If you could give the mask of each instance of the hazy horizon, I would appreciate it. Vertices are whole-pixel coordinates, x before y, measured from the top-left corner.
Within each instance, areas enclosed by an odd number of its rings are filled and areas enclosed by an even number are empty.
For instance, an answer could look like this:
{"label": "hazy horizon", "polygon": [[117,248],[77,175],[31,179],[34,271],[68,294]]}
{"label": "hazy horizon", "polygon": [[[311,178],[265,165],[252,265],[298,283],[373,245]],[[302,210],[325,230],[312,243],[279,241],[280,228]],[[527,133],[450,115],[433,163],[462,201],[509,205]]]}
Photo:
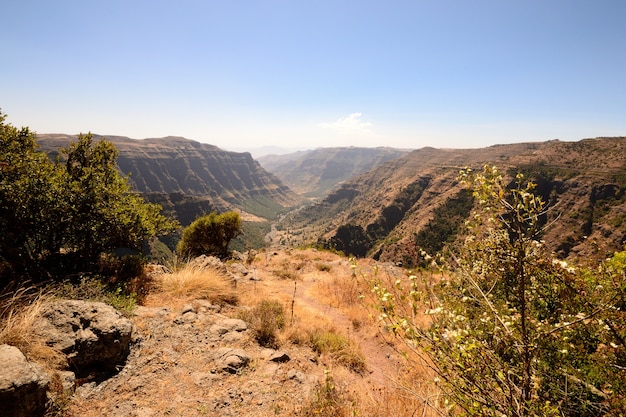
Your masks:
{"label": "hazy horizon", "polygon": [[14,126],[27,126],[39,133],[95,133],[136,138],[180,136],[232,150],[251,150],[271,146],[295,150],[342,146],[384,146],[413,149],[429,146],[440,148],[474,148],[506,143],[554,140],[572,141],[597,136],[626,136],[626,30],[626,2],[612,0],[592,3],[580,0],[505,2],[495,0],[423,2],[325,1],[310,3],[253,0],[243,3],[192,0],[183,2],[152,1],[98,2],[25,0],[1,5],[0,41],[6,59],[0,78],[0,108]]}

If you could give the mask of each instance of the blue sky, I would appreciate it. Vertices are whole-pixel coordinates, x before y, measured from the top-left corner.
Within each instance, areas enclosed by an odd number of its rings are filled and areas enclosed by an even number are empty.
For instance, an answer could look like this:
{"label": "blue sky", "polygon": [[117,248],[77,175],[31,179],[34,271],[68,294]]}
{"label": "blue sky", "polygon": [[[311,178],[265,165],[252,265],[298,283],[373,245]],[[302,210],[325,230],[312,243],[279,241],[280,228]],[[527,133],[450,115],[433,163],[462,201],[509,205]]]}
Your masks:
{"label": "blue sky", "polygon": [[93,133],[141,138],[177,135],[239,151],[266,146],[313,148],[321,146],[479,147],[502,143],[626,135],[626,0],[495,0],[369,1],[154,0],[94,1],[4,0],[0,5],[0,107],[12,125],[29,127],[40,133]]}

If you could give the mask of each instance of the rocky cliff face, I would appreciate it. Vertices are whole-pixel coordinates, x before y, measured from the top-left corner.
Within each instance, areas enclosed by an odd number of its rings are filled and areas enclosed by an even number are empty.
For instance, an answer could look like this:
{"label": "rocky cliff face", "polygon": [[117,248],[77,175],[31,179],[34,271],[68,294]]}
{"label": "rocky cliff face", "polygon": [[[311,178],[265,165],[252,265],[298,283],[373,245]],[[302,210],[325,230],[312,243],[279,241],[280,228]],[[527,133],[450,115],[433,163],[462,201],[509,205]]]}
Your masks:
{"label": "rocky cliff face", "polygon": [[[247,153],[228,152],[214,146],[178,137],[136,140],[125,137],[108,136],[105,138],[115,144],[119,151],[119,156],[117,162],[121,172],[130,176],[130,180],[138,191],[148,196],[151,200],[159,202],[166,207],[171,206],[177,209],[181,203],[189,207],[198,207],[214,209],[220,211],[235,209],[260,217],[271,218],[278,212],[299,202],[300,198],[286,186],[275,176],[269,173]],[[52,154],[57,153],[59,148],[66,146],[76,136],[64,135],[38,135],[38,141],[42,148]],[[97,141],[103,136],[94,135]]]}
{"label": "rocky cliff face", "polygon": [[467,166],[478,169],[485,163],[494,164],[512,177],[521,171],[538,183],[537,191],[549,202],[550,209],[543,238],[557,257],[603,258],[613,251],[622,249],[626,236],[626,138],[599,138],[573,142],[556,141],[496,146],[482,149],[452,150],[424,148],[387,163],[346,182],[320,202],[287,218],[284,227],[296,231],[303,243],[323,241],[356,255],[371,255],[384,260],[402,261],[410,265],[421,248],[433,253],[440,251],[445,245],[458,242],[462,235],[462,225],[470,214],[474,202],[456,181],[459,170]]}
{"label": "rocky cliff face", "polygon": [[329,190],[341,182],[371,169],[385,162],[407,154],[409,150],[404,150],[384,147],[372,148],[350,147],[342,147],[340,148],[320,148],[315,150],[285,155],[270,155],[259,158],[259,162],[269,171],[273,173],[293,190],[308,197],[318,198],[326,195]]}

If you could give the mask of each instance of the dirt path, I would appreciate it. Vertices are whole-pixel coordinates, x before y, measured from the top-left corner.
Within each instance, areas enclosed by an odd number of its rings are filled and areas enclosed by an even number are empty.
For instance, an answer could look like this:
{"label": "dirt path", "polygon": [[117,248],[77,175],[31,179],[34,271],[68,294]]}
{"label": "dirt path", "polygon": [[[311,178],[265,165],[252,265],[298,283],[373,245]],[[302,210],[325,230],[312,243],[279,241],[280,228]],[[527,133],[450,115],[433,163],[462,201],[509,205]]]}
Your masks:
{"label": "dirt path", "polygon": [[[383,338],[374,326],[355,326],[352,319],[341,309],[330,305],[320,294],[321,285],[327,284],[335,278],[344,279],[352,279],[349,265],[338,263],[333,265],[332,272],[308,271],[300,275],[299,279],[295,281],[295,299],[294,295],[294,281],[288,280],[279,280],[271,277],[268,270],[261,272],[265,279],[272,280],[268,285],[269,293],[283,299],[294,300],[296,309],[308,311],[312,316],[320,316],[330,321],[335,329],[355,342],[365,357],[369,374],[367,375],[369,383],[373,385],[386,385],[398,373],[399,367],[403,366],[402,358]],[[362,315],[359,319],[360,322],[371,320],[366,309],[362,307]]]}

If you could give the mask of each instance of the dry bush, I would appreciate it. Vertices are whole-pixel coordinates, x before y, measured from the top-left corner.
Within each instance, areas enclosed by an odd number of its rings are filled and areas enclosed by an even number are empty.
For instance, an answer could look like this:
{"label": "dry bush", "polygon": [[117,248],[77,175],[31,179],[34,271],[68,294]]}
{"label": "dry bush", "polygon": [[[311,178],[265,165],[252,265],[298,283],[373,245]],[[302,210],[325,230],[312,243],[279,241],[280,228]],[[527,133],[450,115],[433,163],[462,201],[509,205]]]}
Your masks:
{"label": "dry bush", "polygon": [[260,346],[271,348],[278,348],[280,344],[278,335],[278,331],[283,328],[285,324],[284,309],[280,302],[273,300],[261,300],[255,307],[250,310],[245,310],[239,315],[242,319],[249,323],[256,339]]}
{"label": "dry bush", "polygon": [[20,288],[14,291],[9,292],[0,297],[0,304],[2,308],[0,312],[0,344],[7,344],[17,347],[28,359],[38,363],[48,370],[59,369],[65,362],[65,358],[62,353],[47,346],[46,341],[39,334],[38,330],[40,325],[43,308],[51,297],[45,293],[29,288]]}
{"label": "dry bush", "polygon": [[237,304],[238,298],[231,278],[226,275],[222,272],[212,268],[203,268],[191,265],[187,265],[177,271],[160,274],[154,277],[157,290],[161,294],[155,294],[156,297],[163,296],[181,299],[205,299],[217,304]]}
{"label": "dry bush", "polygon": [[321,262],[317,262],[315,265],[315,267],[318,271],[323,272],[330,272],[332,268],[329,264]]}
{"label": "dry bush", "polygon": [[356,406],[356,402],[354,398],[342,388],[337,385],[329,371],[325,371],[325,381],[318,383],[315,389],[314,394],[310,402],[304,406],[300,414],[305,417],[325,416],[330,417],[346,417],[359,415]]}
{"label": "dry bush", "polygon": [[310,324],[300,324],[290,328],[286,334],[286,339],[294,345],[304,346],[308,346],[319,355],[327,357],[335,364],[342,366],[355,373],[362,375],[367,372],[367,365],[365,357],[363,353],[355,343],[349,338],[339,333],[329,324],[325,326]]}

